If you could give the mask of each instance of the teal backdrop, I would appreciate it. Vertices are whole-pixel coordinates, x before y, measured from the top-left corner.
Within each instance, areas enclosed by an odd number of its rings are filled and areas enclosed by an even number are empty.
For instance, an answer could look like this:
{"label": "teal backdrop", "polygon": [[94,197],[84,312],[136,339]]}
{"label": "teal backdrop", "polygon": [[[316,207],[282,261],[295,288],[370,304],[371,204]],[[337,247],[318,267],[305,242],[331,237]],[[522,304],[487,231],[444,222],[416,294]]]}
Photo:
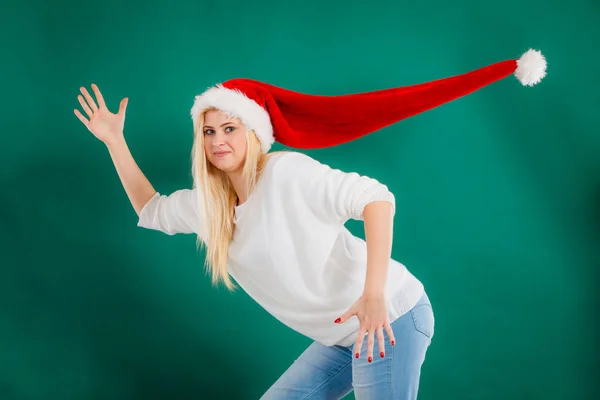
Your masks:
{"label": "teal backdrop", "polygon": [[[278,322],[243,293],[211,287],[193,235],[171,236],[137,227],[137,217],[126,196],[107,151],[74,115],[79,87],[98,83],[111,110],[116,111],[121,98],[130,97],[124,134],[137,162],[157,190],[165,194],[191,185],[190,158],[192,135],[190,111],[194,96],[216,82],[244,76],[306,93],[328,95],[362,92],[419,83],[463,73],[503,59],[517,58],[530,47],[541,50],[548,60],[548,76],[536,87],[523,87],[512,76],[455,101],[386,128],[346,145],[304,152],[334,167],[375,177],[396,194],[393,255],[424,283],[436,312],[436,333],[423,366],[419,399],[600,399],[598,384],[598,274],[600,247],[600,145],[598,57],[600,2],[591,0],[485,3],[477,0],[439,1],[309,1],[289,3],[278,1],[107,1],[99,2],[8,0],[0,14],[2,86],[0,196],[0,398],[4,400],[103,399],[257,399],[311,342]],[[364,235],[360,221],[347,225],[358,235]]]}

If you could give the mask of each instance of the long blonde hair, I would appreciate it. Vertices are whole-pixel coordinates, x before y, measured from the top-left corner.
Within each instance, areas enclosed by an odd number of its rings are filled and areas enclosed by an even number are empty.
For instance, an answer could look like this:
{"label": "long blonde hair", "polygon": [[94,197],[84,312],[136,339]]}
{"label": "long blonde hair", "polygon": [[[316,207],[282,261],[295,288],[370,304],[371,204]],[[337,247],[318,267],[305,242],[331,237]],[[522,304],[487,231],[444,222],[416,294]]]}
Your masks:
{"label": "long blonde hair", "polygon": [[[198,195],[197,202],[199,207],[205,207],[206,220],[199,222],[208,227],[208,233],[207,244],[198,235],[196,243],[198,248],[206,247],[205,269],[212,274],[212,283],[216,286],[220,281],[231,291],[235,289],[227,269],[227,262],[229,246],[234,234],[234,210],[237,200],[237,195],[226,173],[220,170],[210,163],[206,156],[204,146],[204,121],[206,112],[216,108],[208,108],[199,115],[194,127],[194,139],[192,149],[192,174]],[[261,151],[259,140],[253,131],[246,129],[247,150],[243,170],[248,196],[253,191],[269,156]]]}

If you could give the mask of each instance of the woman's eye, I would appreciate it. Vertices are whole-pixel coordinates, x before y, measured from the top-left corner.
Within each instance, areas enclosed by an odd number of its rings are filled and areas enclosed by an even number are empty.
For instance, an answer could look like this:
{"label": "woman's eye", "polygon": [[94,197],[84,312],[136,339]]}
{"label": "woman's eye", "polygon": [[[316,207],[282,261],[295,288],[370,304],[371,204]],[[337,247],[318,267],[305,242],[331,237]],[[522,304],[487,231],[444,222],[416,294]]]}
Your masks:
{"label": "woman's eye", "polygon": [[[206,129],[204,132],[205,135],[210,135],[214,134],[213,130],[211,129]],[[225,128],[226,132],[231,132],[236,129],[234,128],[236,127],[231,126],[229,126]]]}

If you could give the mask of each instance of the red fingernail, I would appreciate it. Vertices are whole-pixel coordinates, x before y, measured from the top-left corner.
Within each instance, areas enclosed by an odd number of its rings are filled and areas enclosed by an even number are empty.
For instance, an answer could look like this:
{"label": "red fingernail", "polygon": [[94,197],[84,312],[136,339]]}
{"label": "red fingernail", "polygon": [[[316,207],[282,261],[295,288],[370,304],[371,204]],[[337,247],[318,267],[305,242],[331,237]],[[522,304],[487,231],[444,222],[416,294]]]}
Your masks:
{"label": "red fingernail", "polygon": [[382,358],[384,358],[384,352],[380,352],[381,359]]}
{"label": "red fingernail", "polygon": [[396,345],[395,344],[395,342],[393,339],[391,342],[392,346]]}
{"label": "red fingernail", "polygon": [[333,322],[338,323],[341,321],[341,318],[338,318]]}
{"label": "red fingernail", "polygon": [[368,357],[368,362],[371,363],[372,361],[372,357]]}
{"label": "red fingernail", "polygon": [[357,353],[359,352],[355,353],[355,357],[358,358],[359,358],[359,353]]}

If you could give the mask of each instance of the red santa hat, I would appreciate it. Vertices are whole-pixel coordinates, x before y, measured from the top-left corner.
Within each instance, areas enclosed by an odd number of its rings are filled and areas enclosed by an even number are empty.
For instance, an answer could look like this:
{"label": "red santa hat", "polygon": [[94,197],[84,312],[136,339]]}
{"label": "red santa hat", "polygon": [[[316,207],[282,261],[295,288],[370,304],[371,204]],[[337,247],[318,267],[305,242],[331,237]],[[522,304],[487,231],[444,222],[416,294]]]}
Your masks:
{"label": "red santa hat", "polygon": [[260,141],[262,151],[267,153],[275,141],[292,148],[311,149],[329,147],[352,141],[401,120],[461,97],[512,74],[525,86],[534,86],[546,75],[546,60],[539,51],[530,49],[519,58],[501,61],[467,73],[420,84],[361,93],[330,96],[305,94],[247,78],[236,78],[217,85],[196,96],[191,112],[192,119],[195,125],[199,114],[210,107],[219,109],[231,116],[237,116],[249,129],[253,129]]}

